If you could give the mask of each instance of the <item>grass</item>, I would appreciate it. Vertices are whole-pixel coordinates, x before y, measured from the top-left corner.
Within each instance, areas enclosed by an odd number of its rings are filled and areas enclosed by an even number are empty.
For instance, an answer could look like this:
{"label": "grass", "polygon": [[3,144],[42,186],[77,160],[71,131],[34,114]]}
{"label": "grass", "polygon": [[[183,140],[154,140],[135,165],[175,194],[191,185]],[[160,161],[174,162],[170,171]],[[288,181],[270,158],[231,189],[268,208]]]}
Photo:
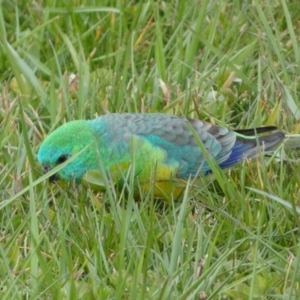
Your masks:
{"label": "grass", "polygon": [[299,133],[300,49],[299,5],[286,0],[221,1],[213,0],[195,1],[100,1],[47,1],[4,1],[0,7],[0,123],[0,199],[0,299],[300,299],[299,198],[300,200],[298,151],[283,152],[281,148],[274,156],[246,161],[232,170],[215,173],[217,180],[194,189],[187,188],[183,196],[177,201],[160,202],[149,191],[134,199],[131,180],[127,186],[127,194],[110,188],[105,194],[96,194],[88,188],[71,184],[52,185],[45,181],[35,156],[40,144],[46,135],[63,123],[74,119],[89,118],[111,112],[161,112],[197,118],[232,128],[242,128],[274,124],[289,133]]}

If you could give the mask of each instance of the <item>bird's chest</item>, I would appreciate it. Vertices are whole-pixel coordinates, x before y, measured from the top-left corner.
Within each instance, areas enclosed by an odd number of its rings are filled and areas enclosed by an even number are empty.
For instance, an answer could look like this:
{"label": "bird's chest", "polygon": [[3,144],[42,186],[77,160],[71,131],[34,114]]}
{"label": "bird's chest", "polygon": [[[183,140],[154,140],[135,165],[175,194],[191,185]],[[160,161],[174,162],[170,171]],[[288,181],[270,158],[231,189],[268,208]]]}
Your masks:
{"label": "bird's chest", "polygon": [[99,150],[103,166],[106,171],[119,170],[125,175],[124,173],[133,172],[137,180],[141,182],[148,182],[149,180],[160,181],[170,180],[170,178],[175,177],[180,165],[177,162],[167,163],[168,153],[163,149],[143,136],[126,134],[121,135],[116,133],[115,135],[103,137]]}

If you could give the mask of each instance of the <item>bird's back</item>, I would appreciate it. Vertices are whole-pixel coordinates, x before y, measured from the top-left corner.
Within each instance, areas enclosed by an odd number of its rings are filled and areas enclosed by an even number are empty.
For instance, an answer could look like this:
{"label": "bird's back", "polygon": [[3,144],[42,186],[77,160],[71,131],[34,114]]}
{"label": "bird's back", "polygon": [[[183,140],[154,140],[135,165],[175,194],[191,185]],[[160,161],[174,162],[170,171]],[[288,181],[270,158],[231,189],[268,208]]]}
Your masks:
{"label": "bird's back", "polygon": [[[101,132],[102,140],[102,156],[107,167],[120,163],[127,162],[131,162],[134,158],[136,171],[141,180],[148,180],[151,173],[155,168],[156,176],[156,180],[168,180],[173,176],[186,179],[197,174],[204,174],[210,171],[210,167],[205,158],[207,154],[217,162],[221,168],[229,167],[234,165],[245,157],[251,157],[257,154],[259,145],[263,146],[266,151],[279,143],[284,139],[284,134],[280,132],[276,132],[259,138],[243,135],[219,126],[213,125],[202,121],[182,118],[174,115],[158,114],[136,114],[124,113],[122,114],[109,114],[90,121],[91,126],[98,132]],[[203,153],[199,144],[200,140],[207,153]]]}

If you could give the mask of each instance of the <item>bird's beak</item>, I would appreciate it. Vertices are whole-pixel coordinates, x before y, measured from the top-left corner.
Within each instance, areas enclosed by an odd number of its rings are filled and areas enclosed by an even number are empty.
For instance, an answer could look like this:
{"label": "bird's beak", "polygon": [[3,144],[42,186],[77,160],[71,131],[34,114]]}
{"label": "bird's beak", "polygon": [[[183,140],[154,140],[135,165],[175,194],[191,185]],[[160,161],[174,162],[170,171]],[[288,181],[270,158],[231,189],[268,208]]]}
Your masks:
{"label": "bird's beak", "polygon": [[[59,181],[59,176],[56,174],[53,175],[49,177],[49,181],[52,183],[57,181],[58,179]],[[47,165],[44,165],[42,168],[44,174],[48,173],[51,169],[51,167]]]}
{"label": "bird's beak", "polygon": [[49,177],[49,182],[51,182],[52,183],[57,181],[58,179],[59,181],[59,178],[57,174],[55,174]]}

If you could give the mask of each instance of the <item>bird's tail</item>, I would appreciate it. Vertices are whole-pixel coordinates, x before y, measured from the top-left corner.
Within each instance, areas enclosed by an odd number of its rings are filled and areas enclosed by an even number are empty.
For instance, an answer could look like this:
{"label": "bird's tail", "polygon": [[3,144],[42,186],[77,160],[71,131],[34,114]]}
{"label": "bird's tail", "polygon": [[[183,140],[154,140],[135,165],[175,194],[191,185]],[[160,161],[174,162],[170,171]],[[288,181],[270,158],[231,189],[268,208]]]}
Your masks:
{"label": "bird's tail", "polygon": [[300,134],[286,135],[282,131],[277,131],[276,132],[277,128],[273,126],[264,127],[253,129],[249,129],[235,130],[236,134],[236,140],[234,145],[230,154],[220,165],[221,168],[225,168],[230,167],[234,165],[239,161],[246,157],[251,158],[256,156],[261,152],[265,153],[269,153],[273,152],[277,149],[283,144],[284,149],[293,149],[300,148]]}
{"label": "bird's tail", "polygon": [[259,134],[266,133],[268,133],[272,131],[276,131],[279,129],[275,126],[266,126],[264,127],[249,128],[245,129],[235,129],[234,131],[239,134],[243,136],[248,136],[253,138],[255,136]]}
{"label": "bird's tail", "polygon": [[[251,139],[257,139],[257,135],[264,133],[268,133],[267,135],[258,137],[258,145],[264,145],[265,151],[273,151],[277,149],[282,143],[285,150],[286,149],[295,149],[300,148],[300,134],[283,135],[285,134],[279,132],[277,127],[273,126],[267,126],[265,127],[254,128],[246,129],[241,129],[235,130],[238,136],[246,138],[246,140],[248,136]],[[277,131],[273,133],[269,133],[272,131]]]}
{"label": "bird's tail", "polygon": [[[277,131],[277,127],[273,126],[264,127],[249,129],[243,129],[235,130],[238,136],[245,138],[247,140],[256,139],[259,145],[264,147],[264,151],[271,152],[275,150],[282,144],[284,149],[295,149],[300,148],[300,134],[296,134],[284,135],[284,133]],[[257,135],[263,133],[268,133],[267,135],[257,137]],[[270,133],[272,131],[276,131],[277,132]],[[255,154],[252,151],[251,155]]]}
{"label": "bird's tail", "polygon": [[262,151],[266,153],[272,152],[278,148],[281,145],[285,138],[285,136],[283,132],[278,131],[276,132],[270,133],[266,135],[262,136],[243,137],[244,141],[244,143],[249,145],[250,147],[246,148],[244,151],[244,155],[247,157],[251,157],[255,156],[260,152]]}
{"label": "bird's tail", "polygon": [[[230,167],[234,165],[238,162],[245,158],[251,158],[257,156],[260,152],[266,153],[273,152],[282,143],[285,138],[284,133],[279,131],[269,133],[277,128],[273,127],[269,127],[267,128],[252,129],[242,130],[236,130],[236,140],[234,146],[233,146],[229,155],[220,165],[221,168],[225,168]],[[251,134],[258,132],[261,133],[268,133],[265,135],[259,136]]]}
{"label": "bird's tail", "polygon": [[282,143],[285,139],[285,134],[280,131],[279,132],[277,127],[273,126],[267,126],[265,127],[253,128],[245,129],[241,129],[235,130],[237,137],[237,141],[235,146],[240,146],[242,143],[243,147],[244,155],[248,157],[254,156],[261,151],[267,152],[271,152],[277,149]]}
{"label": "bird's tail", "polygon": [[300,148],[300,134],[292,134],[290,135],[285,135],[284,145],[284,149],[295,149]]}

